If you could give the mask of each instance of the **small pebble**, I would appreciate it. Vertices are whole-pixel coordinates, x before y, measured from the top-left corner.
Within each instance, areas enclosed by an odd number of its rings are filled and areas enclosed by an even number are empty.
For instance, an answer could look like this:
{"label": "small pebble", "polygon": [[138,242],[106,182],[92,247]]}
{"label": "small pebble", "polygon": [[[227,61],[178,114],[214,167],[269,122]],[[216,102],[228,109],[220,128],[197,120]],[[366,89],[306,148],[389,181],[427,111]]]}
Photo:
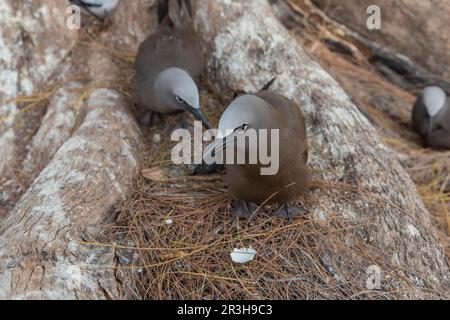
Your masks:
{"label": "small pebble", "polygon": [[159,134],[154,134],[152,139],[153,143],[158,144],[160,144],[162,140],[161,137],[161,135]]}
{"label": "small pebble", "polygon": [[277,63],[276,61],[275,68],[276,73],[280,75],[280,74],[284,73],[284,68],[283,64],[279,61]]}

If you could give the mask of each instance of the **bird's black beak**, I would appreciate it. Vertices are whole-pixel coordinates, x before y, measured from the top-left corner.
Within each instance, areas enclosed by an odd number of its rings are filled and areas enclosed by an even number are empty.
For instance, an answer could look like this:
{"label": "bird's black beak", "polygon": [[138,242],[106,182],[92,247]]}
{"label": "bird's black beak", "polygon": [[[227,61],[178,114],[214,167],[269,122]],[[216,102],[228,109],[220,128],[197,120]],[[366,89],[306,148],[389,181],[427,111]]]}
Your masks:
{"label": "bird's black beak", "polygon": [[226,145],[226,139],[222,138],[218,138],[204,151],[202,159],[206,162],[208,163],[209,162],[214,158],[215,158],[216,154],[217,153],[221,150],[225,149]]}
{"label": "bird's black beak", "polygon": [[211,127],[206,117],[202,112],[200,109],[196,109],[191,107],[188,107],[187,109],[194,117],[202,122],[203,126],[207,129],[211,129]]}
{"label": "bird's black beak", "polygon": [[[225,139],[219,139],[218,144],[216,147],[215,146],[211,152],[211,156],[214,157],[216,156],[216,152],[218,152],[224,150],[226,150],[225,149],[227,145],[227,140]],[[222,142],[219,141],[221,140]]]}
{"label": "bird's black beak", "polygon": [[432,132],[433,128],[433,117],[429,117],[428,122],[428,134],[429,136]]}

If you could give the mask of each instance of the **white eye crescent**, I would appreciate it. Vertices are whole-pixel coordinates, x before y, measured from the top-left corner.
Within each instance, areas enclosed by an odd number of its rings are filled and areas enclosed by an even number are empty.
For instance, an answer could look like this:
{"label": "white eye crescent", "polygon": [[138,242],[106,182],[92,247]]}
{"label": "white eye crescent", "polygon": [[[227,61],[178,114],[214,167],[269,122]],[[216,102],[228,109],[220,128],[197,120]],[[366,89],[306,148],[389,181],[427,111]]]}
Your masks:
{"label": "white eye crescent", "polygon": [[177,95],[175,97],[178,102],[181,103],[185,103],[185,101]]}
{"label": "white eye crescent", "polygon": [[234,130],[237,133],[243,133],[247,131],[248,127],[248,125],[246,124],[244,124]]}

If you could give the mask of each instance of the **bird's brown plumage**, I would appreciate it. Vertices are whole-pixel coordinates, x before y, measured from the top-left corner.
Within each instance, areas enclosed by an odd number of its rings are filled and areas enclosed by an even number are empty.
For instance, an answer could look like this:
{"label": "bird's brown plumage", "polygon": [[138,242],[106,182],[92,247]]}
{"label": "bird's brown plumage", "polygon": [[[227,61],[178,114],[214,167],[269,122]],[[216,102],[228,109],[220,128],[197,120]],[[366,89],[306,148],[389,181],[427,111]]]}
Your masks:
{"label": "bird's brown plumage", "polygon": [[227,171],[226,178],[229,192],[238,199],[259,204],[264,203],[273,203],[284,204],[294,200],[305,193],[310,187],[311,176],[309,168],[307,164],[308,156],[308,142],[306,128],[305,118],[303,113],[297,104],[291,100],[279,94],[268,91],[263,91],[253,95],[261,98],[272,106],[278,116],[278,120],[274,120],[272,127],[280,130],[279,149],[280,157],[279,161],[280,165],[277,175],[261,175],[260,170],[261,166],[257,164],[253,165],[241,165],[235,164],[226,166]]}

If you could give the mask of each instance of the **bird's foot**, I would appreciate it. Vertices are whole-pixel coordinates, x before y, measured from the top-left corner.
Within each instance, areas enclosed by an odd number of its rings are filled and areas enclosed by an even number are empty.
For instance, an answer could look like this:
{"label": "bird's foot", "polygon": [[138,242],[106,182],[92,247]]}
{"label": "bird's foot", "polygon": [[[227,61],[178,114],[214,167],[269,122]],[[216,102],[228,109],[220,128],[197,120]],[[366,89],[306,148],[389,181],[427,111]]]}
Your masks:
{"label": "bird's foot", "polygon": [[150,126],[156,126],[162,123],[162,121],[161,117],[158,113],[151,111],[145,111],[141,117],[139,117],[139,122],[141,125]]}
{"label": "bird's foot", "polygon": [[101,31],[105,31],[109,29],[109,28],[113,26],[114,22],[114,20],[111,16],[107,16],[107,17],[100,19],[99,19]]}
{"label": "bird's foot", "polygon": [[147,126],[150,126],[151,120],[151,111],[146,111],[142,116],[138,118],[140,124]]}
{"label": "bird's foot", "polygon": [[235,218],[237,217],[246,219],[251,217],[253,214],[259,208],[256,204],[240,200],[236,200],[235,203],[232,213],[232,217]]}
{"label": "bird's foot", "polygon": [[212,165],[204,164],[200,164],[196,166],[192,174],[193,175],[207,175],[221,173],[224,169],[224,165],[216,164],[210,164]]}
{"label": "bird's foot", "polygon": [[177,125],[176,128],[187,129],[189,130],[192,126],[192,124],[187,121],[183,118],[182,118]]}
{"label": "bird's foot", "polygon": [[305,207],[300,205],[288,204],[283,204],[274,214],[275,216],[280,217],[286,219],[290,221],[294,218],[298,216],[303,215],[309,212],[309,210]]}
{"label": "bird's foot", "polygon": [[156,112],[152,112],[151,121],[151,126],[157,126],[163,124],[163,120],[161,114],[160,114]]}

